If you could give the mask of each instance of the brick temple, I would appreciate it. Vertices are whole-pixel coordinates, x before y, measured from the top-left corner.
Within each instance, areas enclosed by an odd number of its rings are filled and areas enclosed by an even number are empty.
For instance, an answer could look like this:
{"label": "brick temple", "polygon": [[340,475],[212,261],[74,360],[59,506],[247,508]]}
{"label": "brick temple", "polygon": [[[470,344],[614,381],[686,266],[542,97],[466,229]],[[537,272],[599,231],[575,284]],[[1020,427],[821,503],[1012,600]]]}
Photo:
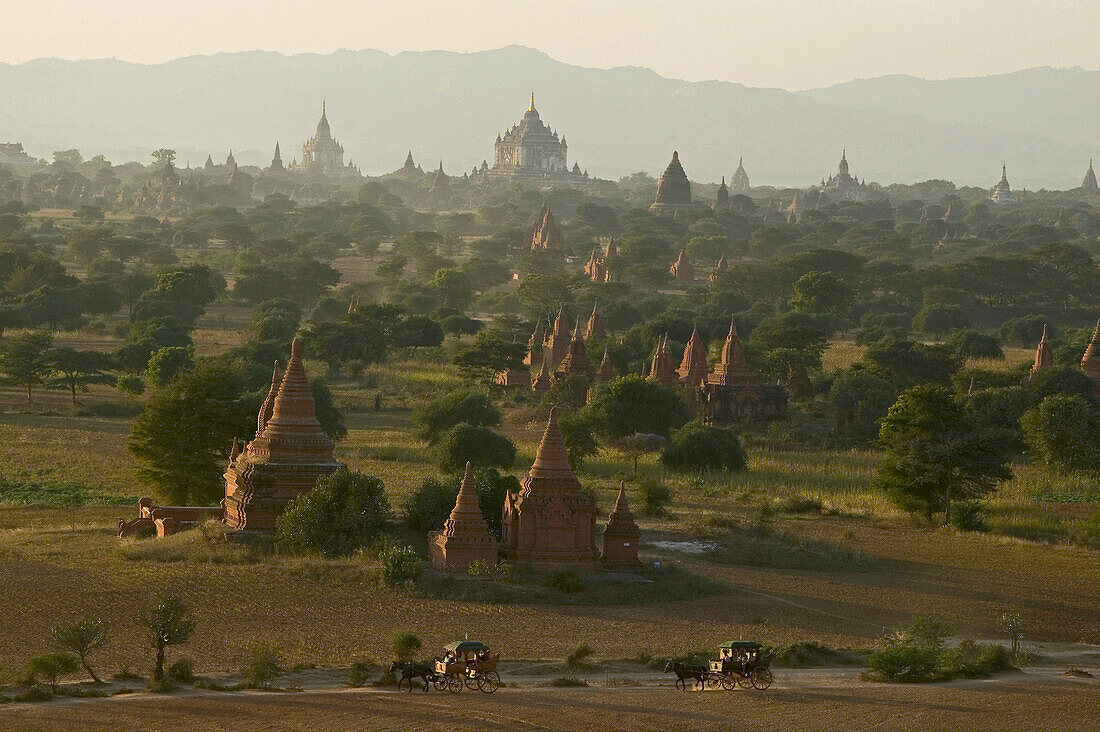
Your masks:
{"label": "brick temple", "polygon": [[580,484],[570,467],[556,415],[556,410],[552,408],[546,428],[537,450],[534,462],[518,494],[509,492],[505,499],[502,515],[501,557],[509,561],[537,570],[544,570],[567,567],[590,572],[599,572],[601,565],[594,538],[595,508],[593,499],[581,491]]}
{"label": "brick temple", "polygon": [[624,482],[620,482],[620,487],[616,502],[606,524],[603,535],[603,551],[601,557],[601,561],[603,569],[636,569],[641,566],[638,556],[640,533],[629,507]]}
{"label": "brick temple", "polygon": [[303,367],[301,340],[294,338],[290,361],[277,387],[273,376],[272,387],[258,415],[256,436],[239,454],[235,448],[225,475],[225,521],[231,528],[242,532],[273,533],[277,517],[296,496],[313,488],[319,478],[344,466],[333,458],[333,441],[324,433],[316,417],[315,404]]}
{"label": "brick temple", "polygon": [[431,565],[437,570],[460,573],[465,573],[471,563],[478,561],[493,565],[497,562],[498,542],[490,535],[487,524],[481,511],[470,463],[467,463],[455,505],[441,530],[429,534],[429,552]]}

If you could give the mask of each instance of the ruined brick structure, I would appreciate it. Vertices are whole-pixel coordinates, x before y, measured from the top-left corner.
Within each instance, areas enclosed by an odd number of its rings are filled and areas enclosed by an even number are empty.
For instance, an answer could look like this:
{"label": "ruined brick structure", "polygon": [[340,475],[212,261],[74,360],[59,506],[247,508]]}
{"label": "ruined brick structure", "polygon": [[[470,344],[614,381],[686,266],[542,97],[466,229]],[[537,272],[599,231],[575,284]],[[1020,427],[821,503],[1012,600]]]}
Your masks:
{"label": "ruined brick structure", "polygon": [[1048,339],[1047,330],[1047,326],[1044,325],[1042,335],[1037,348],[1035,358],[1032,367],[1030,368],[1025,381],[1030,382],[1034,375],[1041,370],[1050,368],[1054,366],[1054,356],[1052,347]]}
{"label": "ruined brick structure", "polygon": [[700,395],[704,420],[709,423],[747,424],[757,420],[779,417],[785,415],[788,396],[786,389],[778,385],[761,383],[750,370],[745,360],[744,348],[737,333],[735,320],[731,318],[730,330],[722,350],[720,360],[702,386]]}
{"label": "ruined brick structure", "polygon": [[686,251],[682,248],[676,261],[670,267],[670,275],[678,282],[684,284],[690,284],[695,282],[695,272],[694,267],[686,255]]}
{"label": "ruined brick structure", "polygon": [[656,349],[652,358],[648,378],[658,382],[665,386],[672,386],[676,384],[678,379],[666,333],[658,342]]}

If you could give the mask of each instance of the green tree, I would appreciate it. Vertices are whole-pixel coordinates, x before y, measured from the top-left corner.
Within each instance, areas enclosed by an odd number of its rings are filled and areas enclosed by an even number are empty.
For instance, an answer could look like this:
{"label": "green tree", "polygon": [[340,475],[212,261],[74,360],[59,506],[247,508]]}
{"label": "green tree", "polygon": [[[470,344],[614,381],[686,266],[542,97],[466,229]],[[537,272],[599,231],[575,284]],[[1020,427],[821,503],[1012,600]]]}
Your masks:
{"label": "green tree", "polygon": [[454,308],[459,311],[465,311],[471,304],[474,294],[470,280],[467,274],[459,269],[445,268],[436,271],[428,283],[438,294],[439,302],[442,307]]}
{"label": "green tree", "polygon": [[878,423],[894,402],[897,390],[891,382],[869,373],[859,370],[852,370],[839,373],[830,388],[829,399],[833,406],[838,430],[842,435],[864,441],[870,441],[877,436],[879,429]]}
{"label": "green tree", "polygon": [[137,619],[140,626],[144,629],[146,642],[155,653],[153,680],[159,682],[165,678],[164,668],[167,647],[185,644],[193,634],[196,624],[191,608],[188,604],[172,593],[160,590],[154,597],[152,606],[141,611]]}
{"label": "green tree", "polygon": [[335,370],[343,370],[352,360],[367,365],[385,360],[387,344],[382,335],[376,332],[369,337],[361,328],[349,323],[317,322],[305,332],[304,339],[309,352]]}
{"label": "green tree", "polygon": [[1024,413],[1020,419],[1025,440],[1033,457],[1049,466],[1063,471],[1092,470],[1100,466],[1100,422],[1088,401],[1077,395],[1060,393],[1048,396],[1037,406]]}
{"label": "green tree", "polygon": [[28,669],[30,677],[36,680],[40,676],[46,679],[53,693],[57,693],[59,689],[58,680],[63,676],[76,672],[80,667],[79,659],[68,653],[52,653],[33,658],[28,662]]}
{"label": "green tree", "polygon": [[164,347],[158,349],[151,354],[144,373],[144,380],[148,385],[156,387],[165,385],[173,379],[179,373],[194,367],[194,360],[193,347]]}
{"label": "green tree", "polygon": [[458,424],[463,423],[475,426],[498,426],[501,421],[501,414],[486,394],[468,390],[458,390],[423,402],[414,407],[411,417],[412,423],[421,438],[429,442],[435,442],[443,432]]}
{"label": "green tree", "polygon": [[794,283],[795,296],[790,300],[790,305],[798,311],[842,317],[848,313],[855,299],[855,292],[848,284],[831,272],[810,271]]}
{"label": "green tree", "polygon": [[693,472],[709,470],[719,470],[740,471],[747,467],[746,457],[736,430],[706,425],[699,422],[691,422],[675,432],[671,441],[665,448],[661,455],[661,462],[669,469],[682,472]]}
{"label": "green tree", "polygon": [[459,470],[468,462],[479,468],[493,467],[507,469],[511,467],[515,460],[515,446],[509,439],[486,427],[461,423],[452,427],[440,435],[434,446],[435,463],[443,470],[450,471]]}
{"label": "green tree", "polygon": [[50,358],[52,366],[52,375],[46,384],[52,387],[69,389],[71,395],[72,403],[76,404],[77,391],[86,392],[90,385],[114,383],[114,379],[108,372],[116,367],[114,360],[107,354],[94,351],[81,351],[68,347],[59,347],[51,349]]}
{"label": "green tree", "polygon": [[444,340],[444,332],[442,326],[436,321],[429,317],[421,315],[411,315],[402,319],[393,330],[393,345],[398,348],[433,347],[441,345]]}
{"label": "green tree", "polygon": [[173,504],[207,504],[215,502],[222,495],[222,475],[227,454],[234,437],[246,440],[255,429],[254,412],[244,376],[240,369],[217,361],[200,360],[193,370],[183,372],[167,385],[150,391],[143,410],[134,420],[131,427],[129,450],[140,460],[139,473],[155,487],[163,501]]}
{"label": "green tree", "polygon": [[508,369],[522,370],[524,366],[523,361],[526,351],[525,344],[507,341],[497,335],[483,331],[478,333],[471,342],[462,348],[453,360],[461,372],[473,378],[489,378],[495,373]]}
{"label": "green tree", "polygon": [[341,467],[335,473],[321,478],[315,487],[293,499],[276,522],[276,544],[280,551],[291,553],[317,552],[330,557],[345,556],[369,545],[392,525],[392,513],[380,479]]}
{"label": "green tree", "polygon": [[635,374],[630,374],[596,386],[589,404],[585,409],[595,421],[602,433],[611,438],[619,438],[639,432],[657,434],[667,438],[671,430],[686,423],[689,418],[688,409],[676,391]]}
{"label": "green tree", "polygon": [[934,512],[942,511],[950,522],[952,500],[980,498],[995,490],[997,483],[1011,478],[1004,441],[996,433],[976,427],[971,421],[962,403],[944,386],[922,385],[903,391],[882,420],[878,439],[886,452],[875,475],[875,483],[903,509],[924,514],[930,521]]}
{"label": "green tree", "polygon": [[939,345],[928,345],[906,341],[896,341],[887,339],[871,345],[865,352],[861,365],[866,371],[889,381],[899,387],[907,387],[925,383],[947,384],[952,375],[962,367],[962,360],[947,348]]}
{"label": "green tree", "polygon": [[941,338],[950,331],[965,328],[970,324],[970,318],[964,309],[958,305],[934,304],[922,308],[913,319],[913,329],[920,332],[931,334],[937,338]]}
{"label": "green tree", "polygon": [[991,336],[969,330],[957,330],[947,339],[946,346],[960,358],[964,359],[970,357],[977,358],[1004,359],[1004,354],[997,340]]}
{"label": "green tree", "polygon": [[53,372],[53,335],[47,332],[38,331],[27,333],[9,340],[0,347],[0,369],[9,383],[18,384],[26,387],[28,402],[33,402],[33,386],[44,385],[46,377]]}
{"label": "green tree", "polygon": [[51,644],[60,651],[73,653],[79,660],[80,664],[97,684],[103,683],[88,662],[88,658],[91,654],[107,645],[110,641],[109,624],[97,618],[88,617],[76,623],[69,624],[63,623],[54,626],[51,632]]}
{"label": "green tree", "polygon": [[415,634],[407,631],[399,631],[394,633],[391,644],[391,648],[399,661],[410,661],[414,660],[417,653],[422,649],[423,643]]}
{"label": "green tree", "polygon": [[160,168],[167,168],[173,165],[176,155],[174,150],[166,148],[161,148],[150,153],[153,160],[153,165]]}

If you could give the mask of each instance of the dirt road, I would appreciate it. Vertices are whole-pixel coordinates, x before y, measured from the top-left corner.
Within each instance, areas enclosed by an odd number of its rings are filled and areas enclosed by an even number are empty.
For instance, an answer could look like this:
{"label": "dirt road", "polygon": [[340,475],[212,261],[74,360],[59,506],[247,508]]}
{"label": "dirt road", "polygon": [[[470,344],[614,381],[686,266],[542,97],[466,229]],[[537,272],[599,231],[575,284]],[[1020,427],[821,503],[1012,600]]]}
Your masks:
{"label": "dirt road", "polygon": [[844,730],[1083,729],[1100,718],[1100,680],[1067,678],[1044,672],[1015,673],[989,680],[930,685],[889,685],[861,682],[848,673],[791,670],[766,692],[740,691],[678,692],[668,686],[598,686],[574,689],[536,687],[504,688],[492,696],[476,693],[402,693],[363,689],[310,690],[297,693],[253,692],[182,692],[171,695],[136,694],[106,699],[79,699],[39,705],[10,705],[0,709],[0,729],[41,730],[409,730],[553,730],[557,732],[599,730],[786,730],[840,729]]}

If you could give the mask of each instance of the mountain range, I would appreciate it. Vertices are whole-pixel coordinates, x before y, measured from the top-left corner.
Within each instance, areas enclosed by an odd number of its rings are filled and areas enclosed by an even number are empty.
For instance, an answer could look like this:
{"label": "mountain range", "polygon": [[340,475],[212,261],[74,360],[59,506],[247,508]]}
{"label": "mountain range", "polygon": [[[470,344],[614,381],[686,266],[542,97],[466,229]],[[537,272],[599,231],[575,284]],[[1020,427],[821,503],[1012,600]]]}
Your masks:
{"label": "mountain range", "polygon": [[992,186],[1006,161],[1013,187],[1066,189],[1079,185],[1091,154],[1100,149],[1100,70],[1037,68],[995,76],[930,81],[906,76],[884,76],[799,92],[720,81],[692,82],[667,78],[640,67],[588,68],[559,62],[532,48],[514,46],[469,54],[436,51],[389,54],[373,50],[291,55],[260,51],[187,57],[152,66],[107,59],[70,61],[45,58],[16,65],[0,64],[0,139],[20,140],[32,155],[49,158],[53,150],[77,147],[87,157],[101,153],[115,162],[150,160],[149,151],[162,147],[177,149],[179,165],[201,165],[209,152],[219,163],[231,148],[239,163],[266,165],[277,140],[288,163],[312,133],[326,99],[330,125],[351,158],[369,175],[399,168],[408,149],[427,170],[443,162],[448,173],[458,174],[491,157],[494,138],[521,118],[533,89],[542,119],[567,137],[570,159],[600,178],[614,178],[642,170],[659,175],[676,149],[692,180],[715,181],[732,173],[741,154],[754,184],[806,186],[833,172],[845,147],[854,175],[884,184],[946,178],[962,185]]}

